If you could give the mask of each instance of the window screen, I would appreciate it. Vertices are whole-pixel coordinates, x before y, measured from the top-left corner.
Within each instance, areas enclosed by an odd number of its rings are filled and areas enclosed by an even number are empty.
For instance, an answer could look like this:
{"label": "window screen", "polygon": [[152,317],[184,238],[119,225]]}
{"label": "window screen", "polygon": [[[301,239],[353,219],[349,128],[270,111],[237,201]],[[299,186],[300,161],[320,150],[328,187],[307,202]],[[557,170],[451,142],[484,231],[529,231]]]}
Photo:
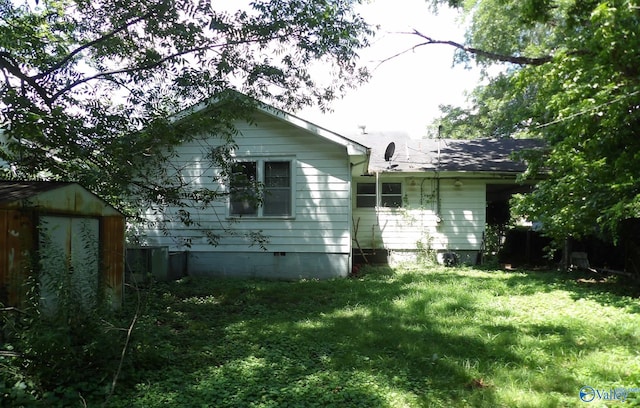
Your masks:
{"label": "window screen", "polygon": [[258,190],[257,175],[257,162],[237,162],[232,167],[232,172],[230,180],[230,215],[257,215],[259,200],[255,195]]}
{"label": "window screen", "polygon": [[289,161],[264,161],[264,188],[263,211],[263,215],[268,216],[287,216],[291,215],[291,167]]}
{"label": "window screen", "polygon": [[230,204],[229,215],[234,216],[248,215],[253,216],[291,216],[293,212],[292,193],[293,188],[292,161],[270,161],[261,159],[254,161],[246,161],[235,163],[232,167],[232,174],[230,178]]}

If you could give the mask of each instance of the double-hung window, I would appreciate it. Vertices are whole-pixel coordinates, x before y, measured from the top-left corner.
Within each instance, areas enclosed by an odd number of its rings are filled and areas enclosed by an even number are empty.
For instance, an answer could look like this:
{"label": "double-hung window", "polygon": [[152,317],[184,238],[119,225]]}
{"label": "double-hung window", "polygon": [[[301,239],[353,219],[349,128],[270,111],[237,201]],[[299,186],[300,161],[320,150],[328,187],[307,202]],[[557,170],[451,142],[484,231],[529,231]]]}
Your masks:
{"label": "double-hung window", "polygon": [[356,190],[357,188],[356,197],[356,208],[374,208],[376,205],[376,183],[357,183]]}
{"label": "double-hung window", "polygon": [[288,161],[264,161],[263,215],[268,216],[288,216],[292,215],[291,172],[291,163]]}
{"label": "double-hung window", "polygon": [[377,190],[377,184],[374,182],[363,182],[356,184],[356,208],[372,208],[376,207],[379,199],[379,206],[384,207],[397,208],[402,207],[403,203],[402,190],[402,183],[392,183],[384,182],[379,184],[379,190]]}
{"label": "double-hung window", "polygon": [[383,207],[399,208],[402,207],[402,187],[401,183],[381,183],[380,197],[381,203],[379,204]]}
{"label": "double-hung window", "polygon": [[230,180],[230,207],[229,211],[231,216],[240,216],[244,215],[257,216],[259,205],[261,200],[259,195],[260,185],[258,181],[257,162],[253,161],[248,161],[244,162],[237,162],[232,165]]}
{"label": "double-hung window", "polygon": [[289,217],[293,215],[293,187],[292,160],[274,160],[260,159],[254,160],[239,161],[233,164],[230,180],[230,201],[229,212],[230,216],[277,217]]}

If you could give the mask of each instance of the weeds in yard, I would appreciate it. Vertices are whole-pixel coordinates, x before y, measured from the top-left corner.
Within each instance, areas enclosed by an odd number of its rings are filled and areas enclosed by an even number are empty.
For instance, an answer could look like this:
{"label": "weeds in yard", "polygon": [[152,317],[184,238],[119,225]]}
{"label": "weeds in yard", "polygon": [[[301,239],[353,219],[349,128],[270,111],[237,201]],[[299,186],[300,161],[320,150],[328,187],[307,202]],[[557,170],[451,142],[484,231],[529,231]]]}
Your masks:
{"label": "weeds in yard", "polygon": [[[591,406],[610,406],[623,401],[600,398],[617,394],[608,391],[640,388],[640,305],[636,294],[610,281],[593,281],[565,274],[546,272],[523,272],[415,266],[401,269],[365,268],[357,279],[287,282],[185,278],[181,281],[154,285],[145,297],[146,305],[136,310],[137,326],[131,334],[127,358],[113,396],[106,402],[108,407],[199,406],[221,407],[342,406],[382,407],[496,406],[541,407],[583,406],[580,389],[594,390]],[[110,381],[109,376],[92,377],[87,374],[109,361],[115,365],[121,348],[117,345],[107,350],[100,330],[81,356],[86,371],[72,372],[62,358],[73,361],[77,346],[55,351],[53,335],[58,332],[49,327],[43,332],[24,333],[34,340],[41,334],[47,355],[68,377],[54,394],[32,394],[21,402],[26,406],[74,400],[79,403]],[[632,391],[623,403],[640,406],[640,396]],[[35,387],[15,371],[12,378]]]}
{"label": "weeds in yard", "polygon": [[136,369],[123,378],[109,406],[117,407],[192,406],[231,407],[331,406],[396,407],[502,406],[537,407],[582,406],[579,395],[580,387],[640,387],[640,319],[637,298],[603,291],[559,273],[484,271],[465,268],[434,268],[416,269],[367,268],[361,278],[326,281],[282,282],[190,279],[158,286],[146,313],[139,317],[139,327],[132,339],[132,364]]}
{"label": "weeds in yard", "polygon": [[107,301],[82,303],[87,299],[96,299],[95,293],[83,295],[77,293],[77,289],[70,286],[66,276],[68,272],[64,270],[46,283],[56,285],[57,293],[55,307],[51,307],[52,301],[46,304],[48,309],[44,308],[41,297],[42,287],[34,278],[29,280],[29,298],[23,309],[7,308],[14,313],[4,313],[0,322],[0,331],[3,340],[0,350],[0,406],[15,407],[61,407],[80,406],[104,400],[109,392],[109,382],[117,366],[118,357],[122,342],[121,335],[113,325],[117,320]]}

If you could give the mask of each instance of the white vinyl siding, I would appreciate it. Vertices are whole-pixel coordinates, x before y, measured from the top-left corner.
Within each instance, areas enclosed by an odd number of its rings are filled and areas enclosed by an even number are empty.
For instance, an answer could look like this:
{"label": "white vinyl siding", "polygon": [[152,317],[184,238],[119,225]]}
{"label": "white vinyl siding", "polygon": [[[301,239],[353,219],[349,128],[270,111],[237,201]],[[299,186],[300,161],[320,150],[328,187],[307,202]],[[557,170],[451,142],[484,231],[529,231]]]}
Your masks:
{"label": "white vinyl siding", "polygon": [[[286,162],[290,164],[290,184],[286,185],[282,166],[276,165],[269,173],[270,180],[265,180],[266,172],[258,178],[261,182],[268,181],[267,191],[271,192],[270,200],[279,215],[245,216],[228,218],[230,206],[230,198],[218,200],[205,208],[189,209],[192,218],[198,222],[188,225],[180,222],[175,214],[179,209],[168,209],[169,216],[154,215],[150,209],[147,218],[163,222],[165,232],[159,228],[146,229],[146,245],[169,245],[171,250],[189,250],[193,252],[264,252],[260,245],[253,245],[248,233],[259,232],[268,238],[266,246],[268,252],[298,252],[351,254],[351,168],[345,147],[266,115],[260,113],[255,116],[255,123],[237,122],[238,134],[235,139],[237,146],[234,150],[236,160],[281,163]],[[206,155],[216,143],[216,139],[201,139],[178,146],[170,167],[180,169],[186,182],[198,188],[205,187],[218,191],[228,191],[229,186],[213,183],[218,171],[210,163]],[[222,234],[216,247],[210,246],[205,231]],[[287,210],[284,202],[287,195],[291,197],[290,216],[281,215]],[[222,232],[222,227],[229,228]]]}
{"label": "white vinyl siding", "polygon": [[[387,178],[380,174],[380,183],[401,181],[404,188],[403,200],[404,208],[383,207],[371,208],[354,208],[354,219],[358,226],[358,242],[362,248],[382,248],[392,250],[415,250],[419,241],[436,250],[480,250],[485,223],[486,194],[484,180],[465,180],[463,187],[455,187],[453,179],[440,179],[440,202],[438,206],[437,196],[432,189],[437,184],[427,177],[397,177]],[[355,183],[367,179],[355,179]]]}
{"label": "white vinyl siding", "polygon": [[375,182],[357,182],[355,195],[356,197],[356,208],[390,207],[395,208],[402,207],[403,203],[402,187],[402,183],[396,182],[382,182],[378,191]]}

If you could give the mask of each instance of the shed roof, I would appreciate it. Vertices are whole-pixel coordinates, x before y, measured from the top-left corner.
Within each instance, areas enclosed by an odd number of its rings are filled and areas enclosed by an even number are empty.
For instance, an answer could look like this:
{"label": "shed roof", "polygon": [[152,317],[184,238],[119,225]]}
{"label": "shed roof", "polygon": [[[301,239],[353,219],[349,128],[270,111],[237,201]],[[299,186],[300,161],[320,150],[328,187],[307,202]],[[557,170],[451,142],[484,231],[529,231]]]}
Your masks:
{"label": "shed roof", "polygon": [[[516,160],[511,156],[515,152],[530,149],[540,149],[544,147],[544,142],[537,139],[479,139],[471,140],[449,139],[410,139],[406,133],[392,132],[374,132],[351,137],[371,148],[371,155],[369,168],[370,172],[411,172],[434,171],[497,172],[518,173],[526,170],[526,163]],[[385,161],[385,151],[392,141],[395,145],[395,151],[389,162]]]}
{"label": "shed roof", "polygon": [[122,213],[102,199],[77,183],[71,182],[43,181],[0,181],[0,206],[7,208],[37,208],[43,211],[91,216],[105,216],[118,215],[122,217]]}
{"label": "shed roof", "polygon": [[0,181],[0,203],[5,203],[28,199],[41,193],[59,188],[65,186],[73,184],[68,182],[44,181]]}

